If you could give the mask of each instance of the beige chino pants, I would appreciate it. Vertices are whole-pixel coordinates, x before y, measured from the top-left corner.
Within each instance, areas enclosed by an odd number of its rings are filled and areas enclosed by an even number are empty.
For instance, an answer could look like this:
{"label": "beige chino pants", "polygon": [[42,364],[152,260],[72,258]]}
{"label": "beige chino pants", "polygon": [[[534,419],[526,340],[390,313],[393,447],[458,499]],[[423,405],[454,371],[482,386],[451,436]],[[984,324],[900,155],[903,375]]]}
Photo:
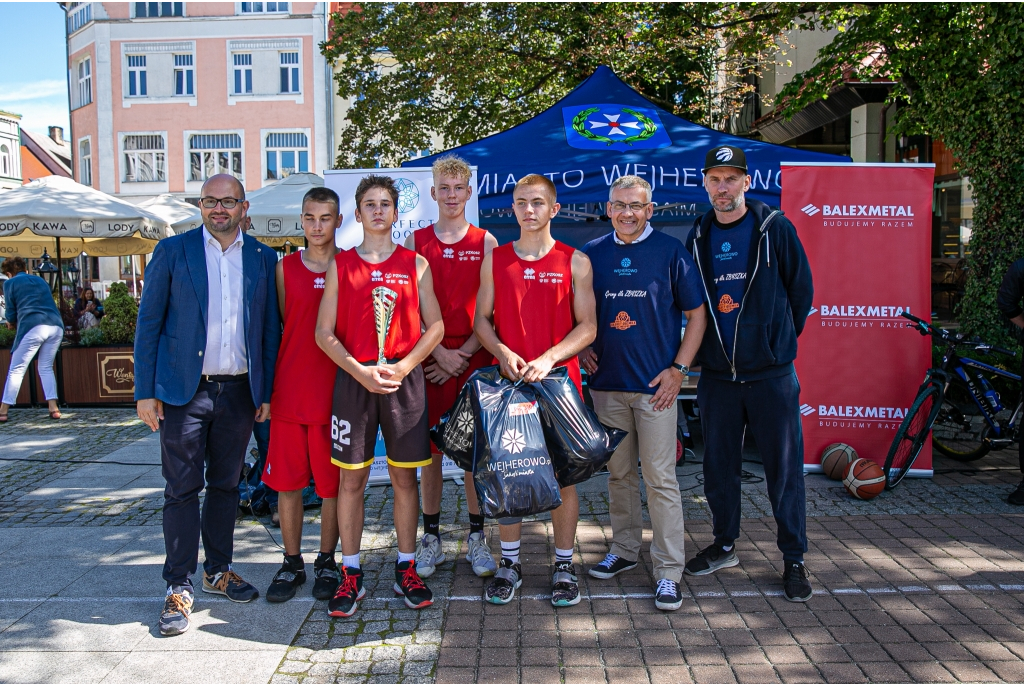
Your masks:
{"label": "beige chino pants", "polygon": [[677,403],[660,412],[654,410],[649,394],[591,390],[595,409],[601,421],[609,426],[626,430],[629,434],[620,444],[608,464],[610,516],[613,534],[610,552],[630,560],[639,559],[642,541],[643,525],[639,475],[637,465],[639,459],[647,492],[648,507],[653,529],[653,539],[650,550],[656,581],[665,578],[681,583],[685,563],[684,548],[684,524],[680,490],[675,474],[676,458]]}

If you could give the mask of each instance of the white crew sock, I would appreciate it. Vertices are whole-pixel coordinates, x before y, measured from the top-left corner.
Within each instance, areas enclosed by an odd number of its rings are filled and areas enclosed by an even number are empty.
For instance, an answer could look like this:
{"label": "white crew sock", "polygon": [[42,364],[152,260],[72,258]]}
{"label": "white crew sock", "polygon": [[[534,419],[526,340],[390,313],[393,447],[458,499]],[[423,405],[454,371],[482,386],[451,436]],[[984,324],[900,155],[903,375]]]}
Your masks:
{"label": "white crew sock", "polygon": [[502,558],[508,559],[514,564],[519,563],[519,559],[521,544],[519,540],[512,542],[507,542],[503,540],[500,541],[502,554]]}
{"label": "white crew sock", "polygon": [[351,568],[360,569],[360,554],[358,553],[350,556],[348,555],[343,555],[342,559],[344,567]]}
{"label": "white crew sock", "polygon": [[399,564],[415,560],[415,553],[403,553],[399,551],[398,554],[398,562]]}
{"label": "white crew sock", "polygon": [[556,563],[561,563],[563,562],[572,563],[573,557],[573,548],[565,549],[560,549],[556,547],[555,552]]}

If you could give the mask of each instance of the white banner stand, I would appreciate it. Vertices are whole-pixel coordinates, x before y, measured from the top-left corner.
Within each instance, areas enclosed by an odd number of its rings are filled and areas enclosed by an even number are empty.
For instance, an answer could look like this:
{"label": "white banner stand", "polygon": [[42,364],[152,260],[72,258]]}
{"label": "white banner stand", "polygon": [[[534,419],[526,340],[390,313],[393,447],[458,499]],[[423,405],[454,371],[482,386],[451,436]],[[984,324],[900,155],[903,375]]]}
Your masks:
{"label": "white banner stand", "polygon": [[[384,484],[390,484],[385,447],[380,429],[378,429],[377,439],[374,451],[374,460],[370,467],[370,474],[367,487]],[[465,472],[459,467],[447,456],[443,456],[442,467],[442,479],[449,479],[462,482]],[[417,467],[417,478],[420,479],[420,469]]]}

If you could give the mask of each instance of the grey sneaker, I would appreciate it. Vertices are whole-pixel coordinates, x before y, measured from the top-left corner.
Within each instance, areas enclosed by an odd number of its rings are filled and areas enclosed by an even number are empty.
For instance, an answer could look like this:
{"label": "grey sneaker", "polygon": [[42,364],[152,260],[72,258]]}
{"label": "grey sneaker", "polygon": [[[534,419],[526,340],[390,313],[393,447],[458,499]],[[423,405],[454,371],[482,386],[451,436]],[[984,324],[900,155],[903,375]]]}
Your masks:
{"label": "grey sneaker", "polygon": [[738,559],[735,550],[735,546],[727,552],[719,544],[712,544],[701,551],[685,565],[684,572],[690,575],[704,575],[712,573],[719,569],[738,565]]}
{"label": "grey sneaker", "polygon": [[174,636],[186,632],[190,625],[190,615],[194,601],[193,591],[191,585],[173,585],[167,589],[165,603],[159,621],[159,629],[161,634],[165,636]]}
{"label": "grey sneaker", "polygon": [[479,577],[489,577],[494,575],[497,570],[497,564],[489,548],[485,537],[483,533],[474,533],[469,536],[467,544],[466,560],[470,563],[475,574]]}
{"label": "grey sneaker", "polygon": [[501,558],[500,567],[496,573],[494,578],[485,589],[485,600],[490,603],[501,605],[507,604],[514,598],[515,592],[522,584],[521,575],[521,566],[518,562],[514,564],[506,558]]}
{"label": "grey sneaker", "polygon": [[443,552],[440,539],[436,536],[431,534],[426,534],[422,537],[415,553],[416,569],[421,579],[431,576],[436,571],[436,566],[446,561],[446,556]]}

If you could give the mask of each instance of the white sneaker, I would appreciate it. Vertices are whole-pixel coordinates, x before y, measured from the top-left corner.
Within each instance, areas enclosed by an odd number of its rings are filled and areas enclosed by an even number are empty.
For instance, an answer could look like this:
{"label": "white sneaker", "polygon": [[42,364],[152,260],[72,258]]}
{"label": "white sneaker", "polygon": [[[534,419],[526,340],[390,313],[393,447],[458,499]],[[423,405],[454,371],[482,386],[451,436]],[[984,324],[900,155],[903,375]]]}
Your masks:
{"label": "white sneaker", "polygon": [[489,577],[494,575],[497,570],[497,564],[489,548],[485,537],[483,533],[473,533],[468,537],[466,559],[470,563],[475,574],[479,577]]}
{"label": "white sneaker", "polygon": [[437,565],[446,562],[446,557],[442,550],[441,543],[437,536],[430,534],[425,534],[421,539],[415,554],[415,566],[420,578],[426,578],[432,575],[435,571]]}

